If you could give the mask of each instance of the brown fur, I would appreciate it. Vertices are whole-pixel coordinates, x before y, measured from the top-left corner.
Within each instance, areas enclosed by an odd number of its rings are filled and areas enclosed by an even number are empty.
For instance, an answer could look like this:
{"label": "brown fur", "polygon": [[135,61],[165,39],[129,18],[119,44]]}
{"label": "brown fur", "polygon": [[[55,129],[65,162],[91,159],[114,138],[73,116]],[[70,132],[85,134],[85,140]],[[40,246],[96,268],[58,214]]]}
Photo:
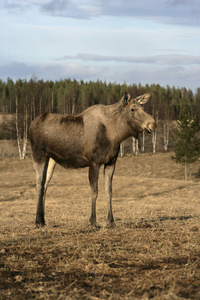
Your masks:
{"label": "brown fur", "polygon": [[143,111],[139,103],[145,104],[151,96],[146,94],[139,97],[134,100],[130,100],[130,96],[125,95],[118,103],[109,106],[99,105],[93,106],[87,109],[77,116],[70,115],[66,116],[45,113],[34,120],[30,126],[30,139],[32,148],[34,164],[36,172],[37,202],[36,224],[44,225],[44,199],[48,184],[52,176],[56,162],[66,168],[76,168],[89,167],[89,178],[92,194],[92,209],[90,221],[91,225],[96,225],[96,200],[98,192],[98,179],[100,166],[104,163],[105,183],[106,196],[108,204],[108,216],[107,220],[108,224],[114,223],[111,201],[112,193],[112,179],[119,150],[120,143],[131,135],[137,138],[139,132],[145,129],[151,131],[155,129],[155,120],[149,115]]}
{"label": "brown fur", "polygon": [[82,116],[78,115],[80,116],[67,115],[69,116],[62,117],[60,120],[61,125],[64,121],[66,124],[70,124],[68,123],[73,122],[83,124],[83,120]]}

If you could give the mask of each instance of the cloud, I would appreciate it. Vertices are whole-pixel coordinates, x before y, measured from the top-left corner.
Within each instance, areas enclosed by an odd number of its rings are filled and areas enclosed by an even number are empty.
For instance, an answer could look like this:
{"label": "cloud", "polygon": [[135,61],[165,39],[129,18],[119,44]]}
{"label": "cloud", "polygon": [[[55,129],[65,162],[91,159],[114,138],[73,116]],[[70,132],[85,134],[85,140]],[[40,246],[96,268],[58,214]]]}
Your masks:
{"label": "cloud", "polygon": [[121,83],[126,82],[127,84],[140,83],[143,85],[150,84],[155,84],[159,83],[162,87],[168,85],[178,87],[184,87],[192,89],[195,92],[200,83],[199,67],[198,65],[167,65],[145,64],[141,67],[138,63],[125,64],[121,61],[116,64],[115,62],[109,62],[105,61],[99,65],[98,63],[90,63],[90,61],[82,62],[73,62],[61,62],[41,64],[29,64],[13,62],[8,64],[0,65],[0,78],[5,81],[6,81],[8,77],[12,78],[14,81],[18,79],[26,79],[28,80],[34,76],[39,79],[56,81],[57,80],[68,78],[87,81],[95,81],[98,79],[104,81]]}
{"label": "cloud", "polygon": [[40,7],[42,11],[43,12],[48,13],[52,15],[60,16],[64,16],[72,18],[88,18],[87,14],[80,8],[71,1],[67,0],[55,0],[57,1],[52,0],[48,2],[41,5]]}
{"label": "cloud", "polygon": [[98,55],[97,55],[95,54],[78,54],[74,56],[68,55],[66,55],[60,58],[57,59],[61,61],[68,60],[76,60],[87,61],[108,62],[115,62],[136,63],[149,64],[166,65],[191,65],[195,64],[199,65],[200,63],[200,56],[184,55],[177,55],[173,54],[163,55],[151,56],[143,57],[121,56]]}
{"label": "cloud", "polygon": [[103,76],[104,73],[108,72],[107,66],[102,66],[84,65],[79,63],[71,62],[63,64],[64,63],[48,63],[42,64],[37,63],[33,64],[33,63],[27,64],[29,63],[15,62],[11,62],[0,65],[0,79],[5,80],[9,77],[13,79],[14,81],[18,79],[25,79],[29,80],[33,75],[38,78],[45,80],[52,80],[54,81],[66,78],[74,78],[78,80],[95,80]]}
{"label": "cloud", "polygon": [[41,6],[42,11],[54,15],[73,18],[79,18],[81,19],[99,17],[101,16],[130,17],[146,19],[150,19],[162,23],[189,25],[199,26],[200,24],[199,13],[200,15],[199,1],[195,0],[153,0],[149,1],[143,0],[128,0],[125,2],[122,0],[111,0],[107,1],[103,0],[96,1],[92,0],[84,1],[57,0],[57,1],[52,0],[42,5]]}
{"label": "cloud", "polygon": [[153,0],[149,1],[143,0],[127,0],[125,3],[124,0],[111,0],[107,1],[103,0],[87,0],[83,1],[79,0],[29,0],[21,0],[17,1],[11,0],[5,0],[0,5],[1,6],[9,10],[16,11],[30,10],[32,6],[37,8],[44,14],[49,14],[53,16],[57,16],[69,18],[87,19],[99,17],[103,16],[128,18],[141,18],[147,20],[152,20],[160,23],[175,24],[196,26],[200,26],[200,19],[199,17],[200,13],[199,0]]}
{"label": "cloud", "polygon": [[21,13],[25,11],[31,7],[32,7],[34,0],[30,2],[32,3],[27,3],[27,1],[21,0],[17,1],[11,0],[5,0],[0,3],[0,7],[1,7],[7,10],[7,11],[15,13],[15,12],[19,12]]}
{"label": "cloud", "polygon": [[21,78],[21,79],[28,78],[32,75],[31,74],[35,73],[36,69],[36,66],[30,66],[24,63],[18,62],[11,62],[9,63],[5,63],[1,65],[0,66],[0,77],[2,80],[6,80],[9,77],[13,79],[14,80]]}

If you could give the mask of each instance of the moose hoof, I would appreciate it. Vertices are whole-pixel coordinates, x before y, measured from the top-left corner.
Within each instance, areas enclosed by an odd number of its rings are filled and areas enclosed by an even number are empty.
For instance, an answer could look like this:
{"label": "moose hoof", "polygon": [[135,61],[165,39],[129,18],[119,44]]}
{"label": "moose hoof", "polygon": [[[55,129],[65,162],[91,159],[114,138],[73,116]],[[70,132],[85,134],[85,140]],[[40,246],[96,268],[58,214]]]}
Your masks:
{"label": "moose hoof", "polygon": [[114,223],[110,223],[105,226],[108,228],[113,228],[117,225]]}
{"label": "moose hoof", "polygon": [[87,227],[91,229],[88,230],[90,231],[93,232],[91,231],[96,231],[100,230],[101,226],[97,225],[96,223],[92,223],[90,222]]}
{"label": "moose hoof", "polygon": [[108,219],[107,222],[106,227],[109,228],[114,228],[116,225],[114,221],[114,219],[111,223]]}
{"label": "moose hoof", "polygon": [[101,227],[99,226],[95,223],[90,223],[89,226],[94,229],[97,229]]}
{"label": "moose hoof", "polygon": [[36,227],[40,228],[38,227],[44,227],[45,225],[45,221],[42,222],[37,220],[35,222]]}
{"label": "moose hoof", "polygon": [[93,227],[97,227],[96,219],[92,218],[90,218],[89,223],[90,221],[90,226]]}

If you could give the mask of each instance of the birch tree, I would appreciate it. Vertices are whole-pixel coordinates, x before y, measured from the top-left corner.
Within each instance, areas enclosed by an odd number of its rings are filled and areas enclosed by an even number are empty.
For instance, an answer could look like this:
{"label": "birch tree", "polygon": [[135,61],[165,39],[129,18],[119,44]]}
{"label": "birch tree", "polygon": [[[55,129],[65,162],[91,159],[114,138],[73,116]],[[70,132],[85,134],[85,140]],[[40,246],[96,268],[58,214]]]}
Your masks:
{"label": "birch tree", "polygon": [[133,153],[134,155],[138,155],[139,151],[138,143],[138,139],[137,139],[133,137],[132,138],[132,145]]}
{"label": "birch tree", "polygon": [[142,142],[141,151],[144,152],[145,150],[145,130],[143,130],[142,135]]}
{"label": "birch tree", "polygon": [[123,157],[124,157],[124,144],[122,141],[120,144],[120,156]]}
{"label": "birch tree", "polygon": [[169,121],[165,123],[164,126],[164,149],[167,153],[168,148],[169,140]]}
{"label": "birch tree", "polygon": [[[154,130],[152,133],[152,140],[153,150],[153,154],[157,153],[156,152],[157,137],[157,130]],[[156,110],[156,114],[155,121],[156,119],[156,124],[158,124],[159,114],[158,110]]]}
{"label": "birch tree", "polygon": [[23,138],[21,138],[21,134],[19,118],[18,98],[16,95],[16,127],[17,143],[19,155],[20,160],[26,159],[25,158],[27,147],[27,142],[28,124],[28,120],[27,103],[27,97],[26,95],[26,100],[24,104],[23,122]]}
{"label": "birch tree", "polygon": [[152,140],[153,150],[153,154],[157,153],[156,152],[156,148],[157,138],[157,131],[153,131],[152,134]]}

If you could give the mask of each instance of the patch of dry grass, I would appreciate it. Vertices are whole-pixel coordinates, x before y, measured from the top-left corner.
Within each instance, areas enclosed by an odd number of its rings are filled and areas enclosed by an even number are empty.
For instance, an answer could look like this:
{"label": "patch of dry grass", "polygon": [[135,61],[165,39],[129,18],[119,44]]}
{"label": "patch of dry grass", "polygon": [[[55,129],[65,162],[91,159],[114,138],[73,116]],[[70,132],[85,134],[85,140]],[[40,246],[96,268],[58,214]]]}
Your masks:
{"label": "patch of dry grass", "polygon": [[[114,229],[94,231],[89,229],[67,230],[63,228],[49,229],[31,229],[28,234],[18,238],[14,241],[5,243],[1,251],[1,270],[2,274],[1,281],[1,292],[3,297],[17,298],[64,299],[68,297],[75,299],[91,299],[95,298],[106,299],[141,299],[154,297],[165,299],[178,299],[182,298],[199,299],[200,274],[199,247],[199,231],[196,226],[191,226],[188,220],[184,220],[181,230],[176,219],[169,225],[159,222],[140,223],[136,226],[128,223],[124,226],[118,226]],[[190,229],[184,231],[188,223]],[[174,231],[171,226],[175,227]]]}
{"label": "patch of dry grass", "polygon": [[[5,159],[1,161],[0,178],[1,193],[0,198],[0,299],[157,299],[200,299],[200,218],[199,183],[190,170],[190,176],[195,180],[186,182],[178,179],[179,167],[171,162],[169,154],[161,154],[153,156],[147,154],[136,157],[129,156],[118,160],[113,186],[113,205],[116,227],[107,230],[105,222],[106,208],[103,186],[103,177],[101,173],[99,184],[99,199],[97,203],[98,222],[101,228],[94,230],[87,226],[90,212],[90,193],[87,173],[87,169],[79,170],[67,170],[57,167],[55,174],[48,191],[46,207],[46,215],[47,227],[38,229],[34,227],[35,209],[35,176],[30,157],[21,163],[15,159]],[[165,172],[159,166],[165,166]]]}

